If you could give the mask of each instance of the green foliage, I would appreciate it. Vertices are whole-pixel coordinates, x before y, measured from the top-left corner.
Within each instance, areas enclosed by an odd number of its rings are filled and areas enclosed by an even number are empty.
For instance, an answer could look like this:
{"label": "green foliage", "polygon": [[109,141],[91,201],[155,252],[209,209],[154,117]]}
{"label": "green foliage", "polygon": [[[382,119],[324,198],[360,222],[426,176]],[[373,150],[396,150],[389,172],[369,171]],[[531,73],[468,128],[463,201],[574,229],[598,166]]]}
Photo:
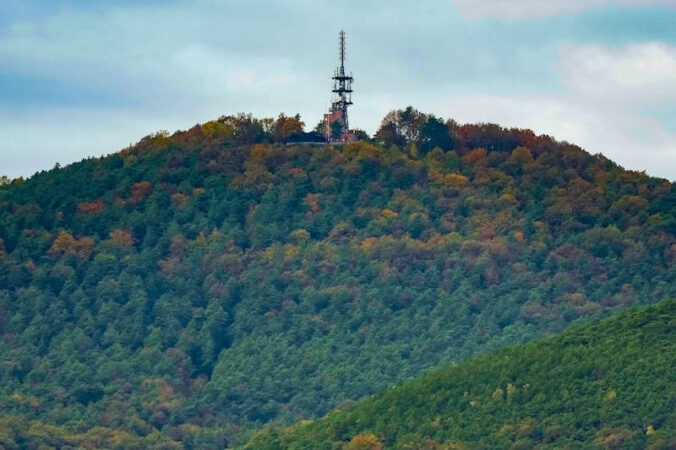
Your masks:
{"label": "green foliage", "polygon": [[[278,132],[274,121],[238,114],[181,132],[152,134],[121,153],[44,172],[0,187],[0,413],[82,434],[97,426],[145,437],[157,432],[183,441],[230,443],[260,424],[312,418],[437,365],[554,332],[579,319],[602,316],[631,305],[676,296],[674,184],[619,168],[606,159],[525,131],[504,130],[487,125],[459,126],[447,121],[454,150],[420,141],[419,151],[362,142],[337,146],[289,146],[271,143],[298,128],[298,119],[284,116]],[[418,139],[430,118],[412,110],[405,114],[401,137]],[[429,136],[440,130],[436,121]]]}
{"label": "green foliage", "polygon": [[330,123],[331,137],[334,139],[338,139],[341,135],[343,131],[343,126],[341,122],[337,120]]}
{"label": "green foliage", "polygon": [[[298,424],[288,429],[269,427],[254,435],[245,447],[254,449],[357,448],[385,448],[403,449],[446,448],[673,448],[676,444],[676,394],[673,389],[676,382],[676,301],[670,300],[657,305],[631,311],[603,321],[574,326],[559,336],[480,356],[460,364],[433,371],[373,397],[364,399],[349,408],[332,412],[320,420]],[[356,440],[367,444],[361,447],[352,446]]]}
{"label": "green foliage", "polygon": [[437,147],[443,150],[452,150],[455,145],[454,134],[457,134],[457,125],[451,121],[446,122],[434,116],[421,113],[410,106],[403,110],[393,110],[385,116],[378,131],[376,132],[375,139],[387,145],[404,146],[410,145],[420,149],[423,155]]}

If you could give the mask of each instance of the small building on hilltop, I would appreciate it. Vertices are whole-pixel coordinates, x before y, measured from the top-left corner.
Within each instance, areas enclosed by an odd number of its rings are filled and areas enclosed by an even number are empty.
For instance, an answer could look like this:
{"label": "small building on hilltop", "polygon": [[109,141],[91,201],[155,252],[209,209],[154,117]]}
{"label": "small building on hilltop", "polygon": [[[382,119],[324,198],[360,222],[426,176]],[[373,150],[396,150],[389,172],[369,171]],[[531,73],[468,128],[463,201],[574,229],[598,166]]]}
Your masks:
{"label": "small building on hilltop", "polygon": [[324,114],[323,127],[323,133],[327,141],[332,142],[353,142],[357,140],[357,136],[349,130],[348,113],[348,106],[353,104],[351,99],[353,78],[352,74],[347,75],[344,65],[345,59],[345,33],[342,29],[340,32],[340,66],[335,69],[333,78],[333,95],[331,107],[328,113]]}

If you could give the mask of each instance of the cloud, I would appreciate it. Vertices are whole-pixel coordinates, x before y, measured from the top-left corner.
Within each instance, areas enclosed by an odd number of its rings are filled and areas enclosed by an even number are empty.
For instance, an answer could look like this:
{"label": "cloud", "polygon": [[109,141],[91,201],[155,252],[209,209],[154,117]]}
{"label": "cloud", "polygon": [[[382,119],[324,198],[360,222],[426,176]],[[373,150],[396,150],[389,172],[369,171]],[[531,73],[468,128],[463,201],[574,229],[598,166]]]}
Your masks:
{"label": "cloud", "polygon": [[253,84],[255,79],[255,76],[253,71],[249,69],[245,69],[240,71],[233,76],[230,80],[237,86],[249,86]]}
{"label": "cloud", "polygon": [[2,139],[0,150],[1,174],[12,177],[27,176],[36,171],[53,167],[55,163],[67,164],[88,156],[97,156],[118,151],[146,135],[161,129],[169,129],[185,124],[177,118],[170,119],[165,116],[154,116],[117,110],[85,110],[78,108],[48,108],[18,112],[0,108],[0,135]]}
{"label": "cloud", "polygon": [[638,105],[642,104],[661,105],[676,102],[676,47],[660,42],[651,42],[614,48],[598,45],[568,45],[560,48],[560,60],[557,67],[563,84],[569,91],[578,95],[609,103]]}
{"label": "cloud", "polygon": [[283,86],[288,85],[294,82],[295,77],[291,75],[283,74],[271,74],[266,77],[266,82],[273,86]]}
{"label": "cloud", "polygon": [[568,14],[579,13],[587,10],[605,8],[616,5],[621,6],[646,6],[657,5],[676,6],[676,0],[450,0],[462,16],[472,20],[487,18],[514,21]]}
{"label": "cloud", "polygon": [[565,45],[559,49],[560,58],[557,68],[565,89],[564,93],[514,96],[477,94],[459,96],[449,101],[431,105],[436,112],[463,122],[494,122],[508,127],[531,128],[537,133],[543,133],[579,145],[592,153],[601,153],[625,167],[674,180],[676,176],[676,130],[667,128],[657,115],[646,115],[644,110],[657,110],[676,101],[676,47],[660,43],[644,43],[615,48],[596,45]]}

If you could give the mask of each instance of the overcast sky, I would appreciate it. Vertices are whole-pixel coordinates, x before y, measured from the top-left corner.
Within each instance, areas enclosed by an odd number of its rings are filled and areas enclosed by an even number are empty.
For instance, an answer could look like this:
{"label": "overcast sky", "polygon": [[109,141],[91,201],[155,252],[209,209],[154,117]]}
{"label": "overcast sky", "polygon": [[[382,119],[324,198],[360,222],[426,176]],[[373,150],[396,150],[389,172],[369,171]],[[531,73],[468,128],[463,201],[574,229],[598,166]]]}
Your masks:
{"label": "overcast sky", "polygon": [[373,133],[388,110],[412,105],[420,110],[462,122],[495,122],[504,126],[528,128],[580,145],[592,153],[601,153],[627,168],[676,181],[676,0],[342,0],[306,0],[278,1],[242,0],[166,1],[2,0],[0,11],[0,175],[22,176],[87,157],[115,152],[154,131],[185,129],[227,113],[248,112],[261,117],[300,113],[308,128],[313,128],[329,105],[332,69],[337,65],[337,32],[343,27],[347,34],[347,68],[355,75],[351,125]]}

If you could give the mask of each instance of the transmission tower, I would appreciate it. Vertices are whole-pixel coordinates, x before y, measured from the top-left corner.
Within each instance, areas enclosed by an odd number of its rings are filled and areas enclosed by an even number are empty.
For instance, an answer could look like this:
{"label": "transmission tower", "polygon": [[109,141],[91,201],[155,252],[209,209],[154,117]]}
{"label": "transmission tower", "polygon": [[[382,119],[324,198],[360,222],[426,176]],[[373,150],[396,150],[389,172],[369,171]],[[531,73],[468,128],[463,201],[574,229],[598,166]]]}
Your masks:
{"label": "transmission tower", "polygon": [[342,29],[339,34],[340,40],[340,66],[335,69],[333,78],[334,82],[332,93],[334,93],[332,104],[332,111],[340,111],[342,116],[343,130],[349,131],[348,114],[348,106],[352,104],[351,98],[353,77],[352,74],[347,75],[345,69],[345,56],[346,52],[345,41],[345,33]]}

